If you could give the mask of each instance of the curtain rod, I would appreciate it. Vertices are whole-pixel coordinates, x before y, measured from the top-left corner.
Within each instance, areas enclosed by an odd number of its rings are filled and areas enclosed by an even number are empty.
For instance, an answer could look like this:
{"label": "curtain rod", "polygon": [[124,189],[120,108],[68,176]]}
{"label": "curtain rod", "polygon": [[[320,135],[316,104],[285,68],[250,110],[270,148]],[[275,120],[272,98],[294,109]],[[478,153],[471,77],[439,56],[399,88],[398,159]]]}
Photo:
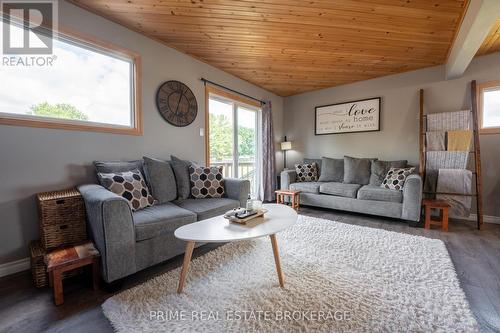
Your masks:
{"label": "curtain rod", "polygon": [[240,95],[245,97],[256,101],[262,104],[265,104],[265,102],[263,101],[248,95],[237,91],[222,85],[206,79],[204,78],[199,79],[206,85],[207,83],[224,89],[229,91]]}

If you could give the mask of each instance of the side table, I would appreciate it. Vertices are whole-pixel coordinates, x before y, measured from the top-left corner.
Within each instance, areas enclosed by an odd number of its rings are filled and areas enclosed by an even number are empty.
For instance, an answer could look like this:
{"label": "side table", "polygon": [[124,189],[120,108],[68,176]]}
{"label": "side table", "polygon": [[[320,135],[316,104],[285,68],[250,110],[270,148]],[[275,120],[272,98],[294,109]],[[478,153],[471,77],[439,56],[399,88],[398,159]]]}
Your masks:
{"label": "side table", "polygon": [[[431,225],[435,222],[441,225],[442,231],[448,232],[448,225],[449,209],[451,206],[447,201],[438,199],[424,199],[422,202],[425,208],[425,229],[430,229]],[[439,209],[439,219],[433,219],[431,216],[431,209]]]}
{"label": "side table", "polygon": [[298,211],[300,207],[300,192],[302,191],[292,190],[285,190],[281,189],[283,190],[277,190],[275,191],[276,197],[276,202],[279,204],[284,204],[285,202],[285,197],[288,196],[291,198],[291,204],[292,208]]}
{"label": "side table", "polygon": [[47,254],[44,259],[47,266],[47,270],[49,275],[49,283],[54,292],[54,301],[56,305],[61,305],[64,301],[63,294],[62,273],[85,266],[92,265],[93,286],[94,290],[97,290],[100,278],[99,269],[99,259],[100,255],[92,242],[86,242],[82,244],[55,250]]}

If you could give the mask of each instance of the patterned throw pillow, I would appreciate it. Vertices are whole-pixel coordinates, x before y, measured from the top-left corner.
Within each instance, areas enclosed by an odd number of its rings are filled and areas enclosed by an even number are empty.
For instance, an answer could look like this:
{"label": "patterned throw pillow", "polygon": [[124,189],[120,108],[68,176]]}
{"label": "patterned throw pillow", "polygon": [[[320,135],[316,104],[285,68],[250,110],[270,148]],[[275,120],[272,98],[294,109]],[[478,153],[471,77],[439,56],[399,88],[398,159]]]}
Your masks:
{"label": "patterned throw pillow", "polygon": [[383,188],[402,191],[405,182],[407,177],[412,174],[415,169],[414,167],[410,168],[395,168],[391,167],[381,185]]}
{"label": "patterned throw pillow", "polygon": [[318,180],[318,171],[317,164],[315,163],[307,164],[309,163],[304,163],[302,164],[296,164],[295,167],[297,176],[296,181],[299,182],[314,182]]}
{"label": "patterned throw pillow", "polygon": [[125,198],[129,203],[132,211],[137,211],[153,205],[155,199],[151,196],[147,186],[141,173],[138,169],[135,169],[130,171],[111,173],[98,173],[99,183],[112,192]]}
{"label": "patterned throw pillow", "polygon": [[222,166],[218,167],[202,167],[191,164],[189,167],[190,180],[191,186],[191,195],[195,198],[219,198],[223,196],[225,192],[223,182]]}

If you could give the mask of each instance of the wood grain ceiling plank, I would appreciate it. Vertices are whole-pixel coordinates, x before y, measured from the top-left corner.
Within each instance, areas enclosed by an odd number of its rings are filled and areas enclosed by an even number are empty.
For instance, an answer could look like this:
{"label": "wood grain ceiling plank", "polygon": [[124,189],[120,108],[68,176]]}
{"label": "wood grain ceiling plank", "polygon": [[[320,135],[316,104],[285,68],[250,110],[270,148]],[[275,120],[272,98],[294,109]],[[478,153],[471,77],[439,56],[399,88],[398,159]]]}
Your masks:
{"label": "wood grain ceiling plank", "polygon": [[125,20],[132,15],[137,26],[145,26],[149,24],[159,24],[166,21],[173,22],[185,22],[188,18],[191,24],[206,25],[210,24],[215,25],[224,26],[230,23],[243,25],[248,24],[287,24],[301,26],[320,27],[324,29],[335,28],[356,29],[368,33],[372,31],[395,33],[406,33],[430,35],[439,34],[448,34],[453,35],[456,22],[444,24],[440,24],[428,20],[415,22],[411,19],[396,18],[390,19],[386,19],[374,17],[368,17],[360,19],[350,16],[326,17],[302,17],[298,18],[279,14],[274,15],[270,14],[263,18],[258,15],[237,15],[229,12],[225,13],[203,13],[195,14],[178,13],[160,13],[144,14],[140,12],[135,13],[129,12],[117,13],[116,17],[121,18]]}
{"label": "wood grain ceiling plank", "polygon": [[253,52],[268,52],[278,54],[283,54],[296,51],[299,52],[309,53],[320,48],[322,53],[335,54],[368,54],[371,56],[376,56],[385,57],[389,60],[393,56],[403,55],[407,58],[426,58],[433,57],[439,59],[445,59],[443,54],[448,49],[444,47],[437,49],[429,50],[422,47],[382,45],[378,44],[372,45],[352,45],[340,43],[318,43],[310,42],[303,45],[292,44],[284,42],[274,42],[274,47],[272,48],[261,42],[243,41],[234,42],[229,39],[216,40],[218,42],[211,42],[210,46],[200,45],[205,41],[201,39],[192,38],[188,39],[171,39],[167,41],[174,45],[191,49],[220,49],[226,51],[230,49],[237,50],[245,50]]}
{"label": "wood grain ceiling plank", "polygon": [[206,0],[195,6],[189,1],[183,2],[171,1],[167,0],[158,4],[138,3],[116,4],[110,3],[106,7],[117,13],[121,12],[127,14],[140,12],[144,14],[155,14],[159,13],[168,14],[183,14],[187,16],[198,15],[201,13],[214,13],[234,14],[248,16],[257,16],[263,18],[271,14],[277,14],[286,15],[292,17],[329,17],[327,16],[357,18],[372,17],[392,20],[393,18],[437,21],[441,24],[444,22],[453,23],[456,19],[456,14],[449,11],[423,10],[417,10],[394,6],[375,6],[368,9],[362,6],[341,6],[337,5],[331,8],[318,8],[307,6],[294,6],[279,4],[252,6],[240,1],[233,1],[229,6],[225,0]]}
{"label": "wood grain ceiling plank", "polygon": [[381,38],[366,38],[362,44],[344,36],[340,36],[330,38],[323,36],[320,38],[311,38],[312,36],[297,35],[289,36],[284,35],[274,36],[270,34],[237,34],[230,32],[221,31],[213,32],[189,31],[183,30],[173,34],[155,34],[156,37],[167,38],[170,40],[178,40],[183,39],[186,41],[208,42],[206,41],[216,42],[230,40],[234,42],[239,42],[250,41],[255,43],[260,42],[267,44],[271,41],[275,43],[297,44],[306,46],[311,43],[321,43],[326,45],[333,44],[352,45],[356,45],[359,49],[367,46],[380,48],[384,45],[417,48],[428,48],[430,43],[435,48],[447,48],[450,43],[438,42],[432,43],[424,42],[401,40],[393,40],[385,41],[381,44]]}
{"label": "wood grain ceiling plank", "polygon": [[[384,13],[388,11],[398,13],[402,16],[414,16],[418,15],[423,16],[437,12],[441,15],[447,15],[444,13],[459,14],[462,10],[466,0],[448,1],[433,0],[429,1],[423,0],[414,1],[402,0],[384,0],[380,1],[352,0],[323,0],[319,1],[287,0],[270,1],[260,0],[238,0],[234,1],[220,0],[136,0],[129,2],[106,2],[107,8],[117,5],[120,6],[134,5],[143,6],[153,6],[160,7],[166,4],[171,5],[194,7],[203,7],[213,4],[236,7],[251,8],[258,10],[276,7],[286,10],[297,8],[306,10],[311,9],[341,9],[364,12],[370,11],[374,12],[378,10]],[[87,0],[84,2],[96,6],[102,5],[104,1],[99,0]]]}

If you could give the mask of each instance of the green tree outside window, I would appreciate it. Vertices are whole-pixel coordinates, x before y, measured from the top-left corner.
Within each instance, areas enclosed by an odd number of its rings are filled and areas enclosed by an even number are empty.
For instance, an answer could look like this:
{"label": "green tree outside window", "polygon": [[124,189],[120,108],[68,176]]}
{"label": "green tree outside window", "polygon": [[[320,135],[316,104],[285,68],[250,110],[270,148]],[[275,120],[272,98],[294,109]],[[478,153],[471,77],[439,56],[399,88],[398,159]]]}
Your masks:
{"label": "green tree outside window", "polygon": [[78,120],[88,120],[88,116],[79,110],[74,106],[70,104],[64,103],[54,104],[56,105],[45,102],[33,106],[30,108],[31,110],[28,114],[46,117],[65,119]]}

